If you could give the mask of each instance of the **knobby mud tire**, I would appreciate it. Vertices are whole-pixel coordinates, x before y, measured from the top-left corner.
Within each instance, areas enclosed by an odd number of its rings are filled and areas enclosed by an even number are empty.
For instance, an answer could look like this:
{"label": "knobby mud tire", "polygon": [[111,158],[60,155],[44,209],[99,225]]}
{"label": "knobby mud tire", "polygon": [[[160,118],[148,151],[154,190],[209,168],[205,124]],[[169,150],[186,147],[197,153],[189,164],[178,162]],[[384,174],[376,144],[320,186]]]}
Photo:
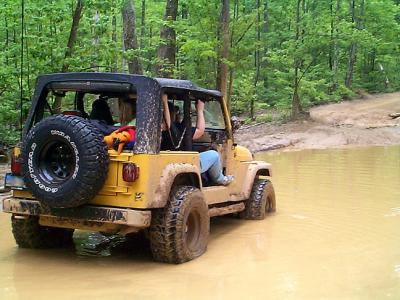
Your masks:
{"label": "knobby mud tire", "polygon": [[169,202],[165,208],[154,211],[149,234],[150,238],[150,245],[153,257],[157,261],[177,264],[186,262],[202,255],[206,251],[209,236],[210,220],[208,212],[208,207],[203,198],[201,191],[195,187],[187,186],[183,186],[175,188],[171,192]]}
{"label": "knobby mud tire", "polygon": [[51,227],[41,226],[39,223],[39,218],[36,216],[30,216],[22,218],[13,215],[11,218],[13,235],[17,244],[21,248],[29,248],[40,249],[53,248],[68,247],[73,245],[73,229],[68,229]]}
{"label": "knobby mud tire", "polygon": [[72,116],[57,115],[46,118],[41,121],[32,128],[23,141],[21,157],[22,173],[26,184],[34,196],[45,205],[52,208],[75,207],[82,205],[93,199],[103,186],[108,174],[108,156],[107,147],[103,140],[103,135],[88,121],[80,117]]}
{"label": "knobby mud tire", "polygon": [[275,194],[274,189],[272,184],[269,180],[265,179],[255,179],[249,199],[245,202],[245,210],[240,214],[241,218],[252,220],[263,220],[267,213],[271,213],[276,211],[276,207]]}

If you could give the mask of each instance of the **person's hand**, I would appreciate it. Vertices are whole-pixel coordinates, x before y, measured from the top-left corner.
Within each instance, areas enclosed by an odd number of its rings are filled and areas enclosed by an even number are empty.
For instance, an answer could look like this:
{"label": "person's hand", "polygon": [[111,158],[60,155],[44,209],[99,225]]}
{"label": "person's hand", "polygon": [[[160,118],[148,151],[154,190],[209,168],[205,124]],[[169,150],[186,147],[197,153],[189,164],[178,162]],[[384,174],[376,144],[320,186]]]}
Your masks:
{"label": "person's hand", "polygon": [[202,113],[204,110],[204,102],[200,100],[198,100],[196,104],[196,109],[198,113]]}
{"label": "person's hand", "polygon": [[204,112],[204,102],[200,100],[198,100],[196,104],[197,116],[197,121],[196,128],[195,132],[193,136],[193,140],[199,139],[199,138],[203,136],[205,129],[205,125]]}
{"label": "person's hand", "polygon": [[168,103],[168,98],[167,94],[164,93],[162,96],[163,105],[164,113],[165,128],[166,130],[170,128],[171,126],[171,120],[169,108]]}

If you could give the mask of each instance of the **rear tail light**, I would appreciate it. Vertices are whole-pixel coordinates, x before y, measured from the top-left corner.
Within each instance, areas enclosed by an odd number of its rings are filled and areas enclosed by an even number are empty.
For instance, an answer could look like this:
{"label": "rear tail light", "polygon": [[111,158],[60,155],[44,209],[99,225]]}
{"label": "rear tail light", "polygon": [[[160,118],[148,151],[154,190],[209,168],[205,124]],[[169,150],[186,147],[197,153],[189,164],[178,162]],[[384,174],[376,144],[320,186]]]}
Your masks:
{"label": "rear tail light", "polygon": [[139,168],[136,164],[132,163],[124,163],[123,166],[123,180],[126,182],[133,182],[139,178],[140,169]]}
{"label": "rear tail light", "polygon": [[21,174],[21,165],[19,160],[20,158],[20,149],[15,147],[12,153],[11,160],[11,171],[13,175],[20,176]]}
{"label": "rear tail light", "polygon": [[82,117],[82,113],[80,111],[76,110],[70,110],[68,111],[63,111],[62,114],[68,116],[78,116]]}

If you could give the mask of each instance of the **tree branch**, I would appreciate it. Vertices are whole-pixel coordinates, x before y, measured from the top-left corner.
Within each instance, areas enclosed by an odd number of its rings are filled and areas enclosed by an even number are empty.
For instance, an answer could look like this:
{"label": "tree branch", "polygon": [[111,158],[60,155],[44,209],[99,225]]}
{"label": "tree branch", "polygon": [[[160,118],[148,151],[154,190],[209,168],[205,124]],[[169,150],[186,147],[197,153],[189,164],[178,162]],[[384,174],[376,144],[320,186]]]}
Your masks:
{"label": "tree branch", "polygon": [[301,74],[297,82],[298,85],[302,79],[312,65],[314,62],[315,64],[316,58],[318,58],[321,53],[320,51],[312,60],[307,66]]}
{"label": "tree branch", "polygon": [[235,43],[236,44],[240,43],[241,41],[249,30],[250,30],[254,23],[254,20],[246,29]]}

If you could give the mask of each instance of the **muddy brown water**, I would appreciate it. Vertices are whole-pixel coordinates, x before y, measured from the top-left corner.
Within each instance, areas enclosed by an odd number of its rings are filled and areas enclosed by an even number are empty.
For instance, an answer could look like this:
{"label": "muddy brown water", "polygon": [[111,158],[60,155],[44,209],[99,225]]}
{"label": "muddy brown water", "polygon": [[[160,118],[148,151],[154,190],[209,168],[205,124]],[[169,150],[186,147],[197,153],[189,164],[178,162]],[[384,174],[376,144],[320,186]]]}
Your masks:
{"label": "muddy brown water", "polygon": [[110,253],[102,249],[104,255],[97,257],[79,255],[79,245],[91,243],[97,238],[82,231],[75,234],[75,242],[78,246],[78,254],[73,250],[29,250],[17,248],[11,234],[9,215],[0,213],[0,299],[135,299],[256,299],[400,299],[400,147],[387,147],[377,147],[266,153],[257,155],[258,159],[263,159],[274,164],[273,180],[277,196],[278,212],[263,221],[245,221],[230,217],[213,219],[208,250],[201,258],[182,265],[170,265],[153,262],[148,251],[140,247],[119,249]]}

